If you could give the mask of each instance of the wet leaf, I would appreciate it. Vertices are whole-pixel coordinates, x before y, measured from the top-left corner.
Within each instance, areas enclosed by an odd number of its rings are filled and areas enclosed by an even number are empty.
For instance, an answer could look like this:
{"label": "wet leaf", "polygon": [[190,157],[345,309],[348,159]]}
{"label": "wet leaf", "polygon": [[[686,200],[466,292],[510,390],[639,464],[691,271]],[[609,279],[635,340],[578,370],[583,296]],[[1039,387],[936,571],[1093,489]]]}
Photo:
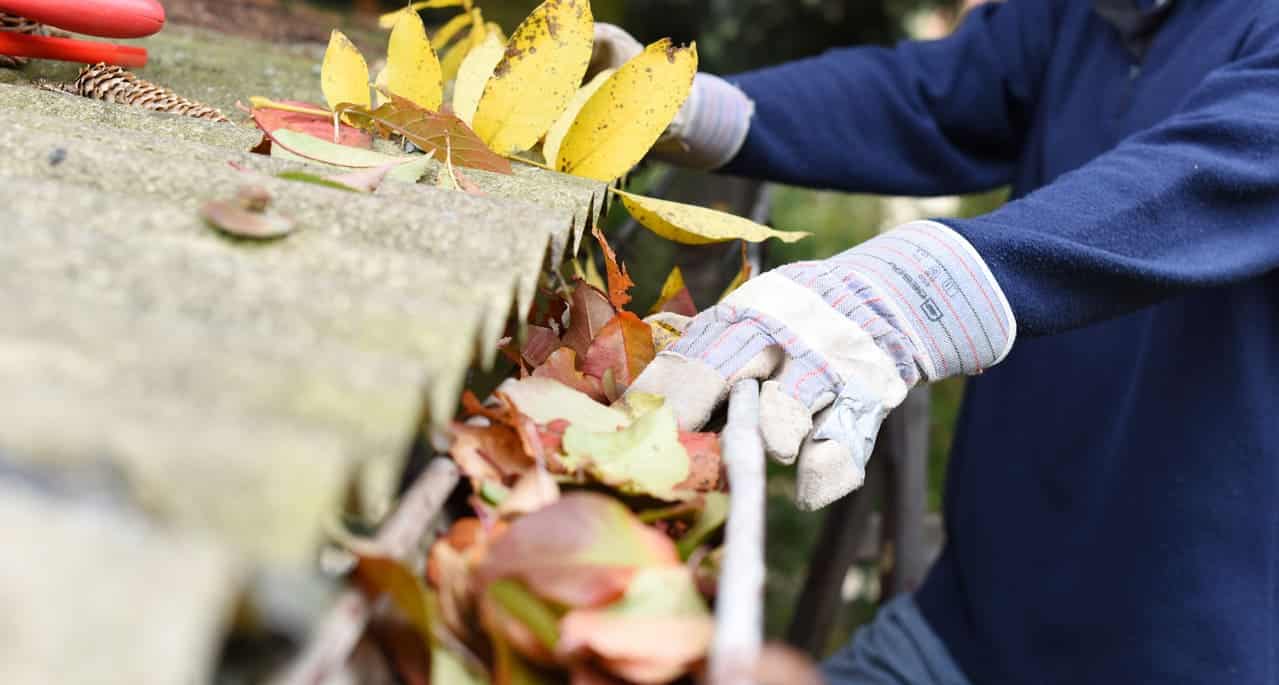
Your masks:
{"label": "wet leaf", "polygon": [[574,349],[580,358],[585,358],[592,343],[604,326],[615,317],[616,311],[604,293],[584,282],[580,281],[575,283],[570,300],[569,311],[570,318],[568,327],[562,338],[564,344]]}
{"label": "wet leaf", "polygon": [[624,175],[646,155],[670,123],[689,95],[698,60],[695,45],[684,48],[674,47],[669,39],[662,39],[648,46],[644,51],[619,68],[585,104],[568,131],[553,163],[557,170],[609,183]]}
{"label": "wet leaf", "polygon": [[531,377],[522,379],[508,379],[499,386],[498,391],[507,396],[517,408],[538,424],[546,425],[558,420],[568,421],[572,425],[595,431],[612,431],[629,424],[630,420],[623,412],[599,403],[582,393],[549,378],[539,377]]}
{"label": "wet leaf", "polygon": [[584,105],[616,70],[612,69],[605,69],[597,74],[587,83],[577,90],[564,111],[547,132],[542,147],[543,158],[550,164],[554,165],[559,156],[559,152],[565,137]]}
{"label": "wet leaf", "polygon": [[606,401],[600,378],[588,376],[581,371],[577,369],[577,356],[572,348],[562,347],[550,354],[543,364],[534,369],[532,376],[540,378],[550,378],[584,394],[598,402]]}
{"label": "wet leaf", "polygon": [[342,103],[350,103],[366,107],[370,106],[369,71],[364,58],[358,49],[341,31],[333,30],[323,61],[321,72],[321,87],[330,109],[335,111]]}
{"label": "wet leaf", "polygon": [[607,608],[571,610],[561,621],[556,654],[566,660],[590,659],[602,669],[637,684],[667,683],[684,674],[707,655],[712,638],[714,622],[695,586],[689,569],[682,567],[644,569],[637,573],[623,598]]}
{"label": "wet leaf", "polygon": [[591,57],[593,38],[593,22],[589,0],[547,0],[532,11],[511,36],[505,54],[496,67],[481,96],[474,119],[475,130],[494,150],[502,154],[511,154],[531,148],[546,132],[569,103],[581,82]]}
{"label": "wet leaf", "polygon": [[[428,39],[422,20],[416,11],[405,9],[400,12],[389,37],[386,65],[375,80],[379,87],[399,95],[425,109],[438,110],[442,102],[443,90],[440,63]],[[384,99],[383,95],[379,100],[379,105]]]}
{"label": "wet leaf", "polygon": [[772,237],[790,243],[808,237],[810,233],[794,231],[778,231],[737,216],[706,208],[642,196],[615,189],[609,189],[621,198],[627,210],[639,223],[660,236],[679,243],[693,245],[718,243],[738,239],[759,243]]}
{"label": "wet leaf", "polygon": [[620,311],[632,299],[628,291],[634,286],[634,282],[630,277],[624,266],[619,264],[614,252],[605,239],[598,225],[592,225],[592,233],[601,247],[605,260],[609,298],[612,305]]}
{"label": "wet leaf", "polygon": [[452,160],[457,165],[508,174],[512,173],[511,163],[488,148],[465,123],[453,115],[434,112],[420,108],[392,93],[392,101],[372,111],[350,111],[351,118],[358,122],[362,121],[378,129],[385,135],[393,134],[403,136],[425,152],[434,153],[437,159],[443,159],[447,150],[451,152]]}
{"label": "wet leaf", "polygon": [[727,518],[729,510],[729,497],[726,493],[712,492],[705,495],[704,504],[694,524],[677,542],[677,547],[682,559],[688,560],[693,552],[711,535],[722,527]]}
{"label": "wet leaf", "polygon": [[464,0],[422,0],[410,3],[407,8],[383,14],[379,16],[378,21],[379,27],[383,29],[391,29],[399,18],[401,13],[407,10],[411,10],[415,13],[423,9],[429,9],[453,7],[460,7],[464,5]]}
{"label": "wet leaf", "polygon": [[471,49],[461,63],[458,69],[453,91],[452,108],[454,114],[468,125],[472,123],[480,98],[489,79],[505,51],[505,45],[498,32],[488,31],[483,42]]}
{"label": "wet leaf", "polygon": [[688,454],[680,442],[677,422],[669,407],[663,406],[641,417],[625,429],[605,432],[593,431],[571,423],[563,436],[564,461],[569,465],[583,467],[594,477],[629,494],[645,494],[671,500],[676,486],[688,478],[690,467]]}
{"label": "wet leaf", "polygon": [[669,312],[691,317],[697,315],[697,310],[679,267],[675,266],[669,274],[664,283],[657,300],[649,311],[649,315],[661,312]]}
{"label": "wet leaf", "polygon": [[582,369],[588,375],[604,379],[606,372],[611,370],[616,388],[614,393],[605,393],[610,402],[615,401],[653,359],[656,354],[651,328],[632,313],[623,311],[617,315],[599,331],[582,363]]}
{"label": "wet leaf", "polygon": [[205,204],[200,211],[202,218],[212,226],[225,233],[243,238],[270,239],[282,237],[292,232],[297,227],[292,219],[276,214],[250,211],[237,201],[212,201]]}
{"label": "wet leaf", "polygon": [[643,524],[621,502],[599,494],[579,492],[563,496],[552,504],[515,520],[503,535],[493,543],[480,573],[483,585],[502,580],[519,580],[538,597],[566,607],[583,608],[601,606],[622,597],[636,571],[641,568],[680,565],[674,545],[667,537]]}
{"label": "wet leaf", "polygon": [[372,138],[368,133],[344,123],[339,123],[337,130],[337,141],[334,140],[333,116],[326,112],[324,116],[280,109],[268,105],[284,105],[313,110],[324,111],[321,106],[310,103],[289,100],[277,101],[254,98],[254,108],[250,111],[250,115],[258,127],[265,132],[273,132],[283,129],[307,134],[317,138],[347,146],[366,148],[371,147]]}

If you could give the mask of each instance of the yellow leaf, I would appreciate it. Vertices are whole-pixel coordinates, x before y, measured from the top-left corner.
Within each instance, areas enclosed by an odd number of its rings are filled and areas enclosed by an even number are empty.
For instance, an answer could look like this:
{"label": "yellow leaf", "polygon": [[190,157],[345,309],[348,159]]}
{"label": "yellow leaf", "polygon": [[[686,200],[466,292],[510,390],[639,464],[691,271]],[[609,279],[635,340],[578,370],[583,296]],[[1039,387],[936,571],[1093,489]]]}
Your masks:
{"label": "yellow leaf", "polygon": [[454,17],[447,22],[439,29],[431,39],[432,44],[437,50],[442,48],[464,29],[469,26],[472,20],[471,14],[465,13]]}
{"label": "yellow leaf", "polygon": [[744,284],[752,276],[752,268],[748,256],[745,242],[741,242],[741,260],[742,264],[738,272],[726,287],[720,296],[719,301],[723,301],[726,297]]}
{"label": "yellow leaf", "polygon": [[[464,0],[422,0],[424,1],[414,2],[404,8],[415,13],[423,9],[445,8],[447,7],[464,6]],[[383,29],[389,29],[393,28],[397,21],[400,13],[406,10],[398,10],[392,12],[386,13],[379,16],[378,21],[379,27]]]}
{"label": "yellow leaf", "polygon": [[505,46],[499,34],[489,30],[484,41],[469,52],[459,67],[453,93],[452,107],[454,114],[469,125],[472,120],[485,86],[504,52]]}
{"label": "yellow leaf", "polygon": [[[387,64],[377,78],[377,85],[411,101],[421,107],[433,111],[439,110],[443,95],[440,63],[428,39],[424,25],[416,11],[402,10],[389,38],[387,52]],[[384,100],[384,96],[379,96],[379,104]]]}
{"label": "yellow leaf", "polygon": [[678,266],[674,266],[668,275],[662,287],[657,300],[649,311],[649,315],[659,312],[664,305],[687,287],[682,274],[681,270]]}
{"label": "yellow leaf", "polygon": [[615,189],[609,189],[621,198],[628,212],[642,225],[661,236],[679,243],[693,245],[716,243],[739,239],[751,242],[761,242],[770,238],[776,238],[788,243],[808,237],[810,233],[795,231],[777,231],[744,218],[711,209],[638,195]]}
{"label": "yellow leaf", "polygon": [[606,182],[622,176],[644,157],[672,120],[688,96],[697,67],[696,47],[675,48],[667,38],[650,45],[640,54],[623,65],[585,104],[568,132],[556,158],[551,161],[558,170]]}
{"label": "yellow leaf", "polygon": [[565,110],[547,132],[542,149],[543,157],[549,164],[553,164],[558,157],[562,144],[572,125],[585,104],[616,70],[612,69],[606,69],[597,74],[592,80],[578,90]]}
{"label": "yellow leaf", "polygon": [[476,111],[473,129],[499,154],[511,154],[531,148],[555,121],[576,93],[590,60],[593,40],[593,21],[588,0],[545,0],[520,25],[511,36],[505,53],[487,84]]}
{"label": "yellow leaf", "polygon": [[369,73],[365,59],[353,43],[340,31],[334,30],[323,60],[321,75],[321,87],[330,109],[336,109],[338,105],[346,103],[361,105],[366,107],[370,105]]}

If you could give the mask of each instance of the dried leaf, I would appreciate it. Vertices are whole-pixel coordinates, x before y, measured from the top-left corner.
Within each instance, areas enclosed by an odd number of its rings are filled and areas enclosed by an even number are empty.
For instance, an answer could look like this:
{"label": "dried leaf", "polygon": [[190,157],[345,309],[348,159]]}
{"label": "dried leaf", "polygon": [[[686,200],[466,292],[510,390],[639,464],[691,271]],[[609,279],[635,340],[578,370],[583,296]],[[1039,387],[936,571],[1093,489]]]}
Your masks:
{"label": "dried leaf", "polygon": [[689,95],[698,61],[695,44],[685,48],[674,47],[669,39],[662,39],[648,46],[643,52],[627,62],[586,102],[567,133],[555,159],[551,160],[557,170],[601,181],[610,182],[624,175],[646,155],[673,119]]}
{"label": "dried leaf", "polygon": [[383,29],[391,29],[399,18],[401,13],[407,10],[411,10],[415,13],[423,9],[429,9],[453,7],[459,7],[464,5],[464,0],[421,0],[416,2],[412,2],[404,9],[386,13],[379,16],[378,21],[379,27]]}
{"label": "dried leaf", "polygon": [[592,226],[592,232],[602,250],[605,259],[608,282],[609,299],[612,305],[620,311],[632,299],[629,293],[630,288],[634,286],[634,282],[629,276],[624,266],[619,264],[614,252],[605,239],[597,224]]}
{"label": "dried leaf", "polygon": [[508,379],[499,386],[498,391],[509,398],[516,407],[539,425],[547,425],[557,420],[567,421],[572,425],[595,431],[612,431],[629,424],[630,420],[625,413],[594,401],[586,395],[549,378],[530,377],[522,379]]}
{"label": "dried leaf", "polygon": [[570,128],[586,103],[616,70],[612,69],[605,69],[597,74],[587,83],[578,89],[564,111],[547,132],[542,147],[543,158],[550,164],[554,165],[557,159],[564,140]]}
{"label": "dried leaf", "polygon": [[669,312],[660,312],[644,318],[644,322],[650,326],[653,336],[655,350],[659,352],[667,348],[682,337],[689,324],[691,317]]}
{"label": "dried leaf", "polygon": [[549,505],[560,498],[560,489],[555,479],[546,470],[533,468],[518,479],[507,497],[498,507],[498,513],[505,517],[525,515]]}
{"label": "dried leaf", "polygon": [[485,87],[474,118],[476,132],[498,153],[511,154],[531,148],[546,132],[566,107],[581,83],[591,56],[593,39],[593,22],[589,0],[547,0],[532,11],[511,36],[505,53]]}
{"label": "dried leaf", "polygon": [[714,433],[680,432],[679,440],[690,458],[690,469],[688,478],[675,487],[682,490],[710,491],[719,488],[722,475],[722,453],[718,435]]}
{"label": "dried leaf", "polygon": [[690,467],[689,457],[679,440],[679,430],[673,413],[666,405],[639,418],[623,431],[595,432],[571,423],[563,437],[564,462],[572,467],[584,468],[594,477],[629,494],[647,494],[663,499],[679,499],[672,493],[676,486],[688,478]]}
{"label": "dried leaf", "polygon": [[416,10],[405,9],[401,11],[388,40],[386,65],[375,80],[378,86],[399,95],[425,109],[438,110],[442,102],[443,90],[440,63],[427,37],[425,28]]}
{"label": "dried leaf", "polygon": [[428,592],[421,579],[401,562],[388,556],[381,555],[357,554],[356,578],[365,591],[373,597],[383,594],[388,595],[396,607],[412,624],[424,640],[431,641],[433,636],[433,624],[431,602]]}
{"label": "dried leaf", "polygon": [[694,524],[677,542],[677,547],[682,559],[688,560],[696,549],[713,533],[722,527],[727,518],[729,510],[729,497],[726,493],[712,492],[705,495],[704,504]]}
{"label": "dried leaf", "polygon": [[[273,132],[283,129],[307,134],[317,138],[347,146],[369,148],[372,144],[372,138],[367,132],[340,122],[337,129],[337,138],[334,142],[334,132],[333,117],[329,113],[322,117],[293,111],[288,111],[269,106],[261,107],[257,106],[259,101],[255,98],[250,115],[257,126],[265,132]],[[323,109],[315,104],[289,100],[277,101],[261,100],[265,104],[280,104],[309,109]]]}
{"label": "dried leaf", "polygon": [[466,55],[458,69],[453,91],[452,108],[454,114],[469,125],[473,122],[474,115],[484,88],[505,51],[505,44],[498,32],[488,31],[483,42],[471,49]]}
{"label": "dried leaf", "polygon": [[366,107],[370,106],[369,71],[364,58],[356,46],[341,31],[333,30],[322,64],[321,75],[321,87],[330,109],[335,111],[342,103],[350,103]]}
{"label": "dried leaf", "polygon": [[577,355],[572,348],[562,347],[550,354],[543,364],[534,369],[532,373],[533,377],[553,379],[586,395],[597,402],[605,402],[606,400],[601,382],[598,378],[588,376],[576,368]]}
{"label": "dried leaf", "polygon": [[616,311],[604,293],[584,282],[579,281],[574,285],[569,308],[569,325],[562,339],[564,344],[574,349],[583,360],[587,355],[591,344],[605,325],[614,318]]}
{"label": "dried leaf", "polygon": [[466,124],[455,116],[425,110],[391,93],[392,101],[372,111],[350,111],[350,116],[357,121],[364,121],[380,129],[386,134],[394,134],[402,136],[424,151],[435,154],[437,158],[443,159],[447,150],[451,153],[452,161],[457,165],[508,174],[513,173],[510,161],[496,154],[486,146]]}
{"label": "dried leaf", "polygon": [[525,450],[523,442],[517,432],[509,426],[496,424],[485,426],[454,423],[451,430],[453,438],[449,453],[463,474],[475,481],[495,481],[501,483],[510,482],[534,466],[535,461]]}
{"label": "dried leaf", "polygon": [[369,150],[335,144],[293,131],[282,130],[269,134],[273,143],[271,155],[278,158],[318,162],[332,166],[355,169],[368,169],[392,165],[385,178],[414,184],[425,172],[430,162],[431,155],[399,156],[387,155]]}
{"label": "dried leaf", "polygon": [[481,582],[486,585],[504,579],[521,581],[537,596],[566,607],[581,608],[598,607],[620,598],[637,570],[642,568],[679,565],[678,555],[670,539],[642,523],[620,502],[599,494],[579,492],[566,495],[548,506],[515,520],[501,537],[493,543],[480,573]]}
{"label": "dried leaf", "polygon": [[237,237],[259,239],[270,239],[284,236],[292,232],[296,226],[292,219],[276,214],[250,211],[235,201],[212,201],[205,204],[200,211],[202,218],[216,229]]}
{"label": "dried leaf", "polygon": [[573,661],[590,658],[601,668],[634,683],[643,684],[667,683],[686,673],[707,655],[714,629],[714,622],[696,588],[690,571],[683,567],[645,569],[637,572],[623,599],[607,608],[569,611],[561,621],[556,654],[563,659]]}
{"label": "dried leaf", "polygon": [[550,356],[560,345],[559,336],[550,328],[534,324],[529,324],[527,339],[521,353],[523,358],[531,365],[535,367],[545,363]]}
{"label": "dried leaf", "polygon": [[663,285],[657,300],[649,311],[649,315],[661,312],[669,312],[687,316],[695,316],[698,312],[683,278],[681,269],[677,266],[670,272]]}
{"label": "dried leaf", "polygon": [[582,365],[583,371],[588,375],[603,379],[607,371],[611,370],[617,387],[617,393],[608,395],[609,401],[615,401],[652,360],[656,355],[651,328],[632,313],[623,311],[602,328],[590,347]]}
{"label": "dried leaf", "polygon": [[773,238],[789,243],[808,237],[810,233],[794,231],[778,231],[737,216],[706,208],[642,196],[615,189],[609,190],[621,197],[626,209],[639,223],[660,236],[679,243],[693,245],[718,243],[738,239],[754,243]]}

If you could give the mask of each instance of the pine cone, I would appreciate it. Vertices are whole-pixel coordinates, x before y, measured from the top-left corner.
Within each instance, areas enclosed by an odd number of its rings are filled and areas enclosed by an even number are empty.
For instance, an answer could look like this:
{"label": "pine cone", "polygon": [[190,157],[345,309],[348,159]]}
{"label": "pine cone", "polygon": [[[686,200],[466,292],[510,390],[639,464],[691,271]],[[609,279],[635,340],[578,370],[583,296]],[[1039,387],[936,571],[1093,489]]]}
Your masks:
{"label": "pine cone", "polygon": [[74,83],[43,87],[104,101],[136,106],[155,111],[171,113],[218,122],[230,122],[218,109],[185,98],[164,87],[151,83],[120,67],[99,63],[82,69]]}

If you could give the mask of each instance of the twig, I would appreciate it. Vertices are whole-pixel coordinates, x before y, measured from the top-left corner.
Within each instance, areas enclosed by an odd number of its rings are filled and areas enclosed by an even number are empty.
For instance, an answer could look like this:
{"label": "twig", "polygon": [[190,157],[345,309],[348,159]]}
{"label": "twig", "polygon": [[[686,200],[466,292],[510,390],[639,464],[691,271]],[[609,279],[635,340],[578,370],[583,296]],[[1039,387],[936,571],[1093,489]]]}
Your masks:
{"label": "twig", "polygon": [[753,682],[762,640],[762,596],[765,576],[764,555],[765,460],[759,429],[759,384],[755,379],[738,381],[733,387],[729,402],[729,416],[722,437],[730,487],[730,514],[726,524],[725,553],[716,600],[716,628],[710,654],[709,681],[710,685],[748,685]]}
{"label": "twig", "polygon": [[[344,590],[301,652],[284,672],[272,681],[278,685],[317,685],[326,682],[343,667],[363,633],[375,607],[375,601],[356,588]],[[400,560],[409,559],[460,478],[455,464],[447,459],[435,458],[402,497],[397,507],[385,520],[376,537],[377,544],[391,556]]]}

